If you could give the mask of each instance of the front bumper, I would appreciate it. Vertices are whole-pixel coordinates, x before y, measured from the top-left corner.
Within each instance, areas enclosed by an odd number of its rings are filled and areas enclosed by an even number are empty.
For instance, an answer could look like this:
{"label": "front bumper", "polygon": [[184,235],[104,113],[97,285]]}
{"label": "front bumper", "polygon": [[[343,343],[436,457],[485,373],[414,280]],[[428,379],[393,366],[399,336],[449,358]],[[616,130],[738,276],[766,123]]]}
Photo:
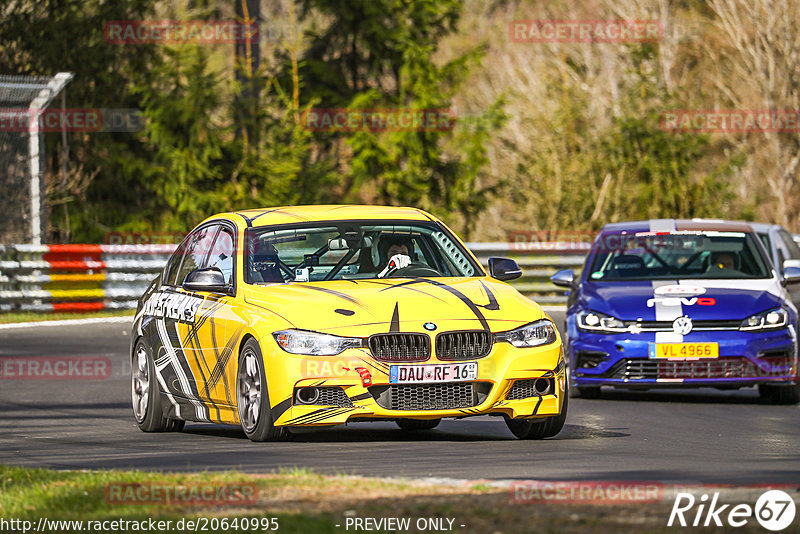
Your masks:
{"label": "front bumper", "polygon": [[620,387],[738,387],[769,383],[796,383],[798,371],[797,341],[795,329],[790,327],[778,330],[761,332],[721,331],[693,332],[683,338],[684,343],[709,342],[719,343],[719,358],[681,359],[661,359],[649,357],[649,344],[657,342],[654,332],[607,334],[581,332],[570,342],[568,352],[572,379],[577,386],[610,385]]}
{"label": "front bumper", "polygon": [[[558,415],[562,409],[566,384],[566,369],[560,340],[545,346],[521,350],[503,342],[495,343],[488,355],[478,360],[477,379],[469,382],[444,382],[400,385],[388,383],[391,363],[376,361],[366,349],[350,349],[335,357],[315,357],[280,354],[281,364],[279,369],[267,362],[269,370],[268,384],[272,406],[289,406],[277,416],[275,424],[279,426],[316,426],[340,424],[356,420],[372,420],[457,418],[482,415],[498,415],[514,418],[537,418]],[[551,388],[548,394],[519,398],[520,386],[507,398],[515,381],[542,378],[550,379]],[[300,404],[295,397],[295,389],[303,387],[326,388],[326,403]],[[414,409],[413,399],[437,395],[437,409]],[[413,400],[405,406],[402,401],[387,402],[393,393],[390,388],[405,388],[400,397]],[[419,365],[447,363],[432,357]],[[364,381],[364,369],[369,370],[369,382]],[[396,362],[403,365],[416,365],[411,363]]]}

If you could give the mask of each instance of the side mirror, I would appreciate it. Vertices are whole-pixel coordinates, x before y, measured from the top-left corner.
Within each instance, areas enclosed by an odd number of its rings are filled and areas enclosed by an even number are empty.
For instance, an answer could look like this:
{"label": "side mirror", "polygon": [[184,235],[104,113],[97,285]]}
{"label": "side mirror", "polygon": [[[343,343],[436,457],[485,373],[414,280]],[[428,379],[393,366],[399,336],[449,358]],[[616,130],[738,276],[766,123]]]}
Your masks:
{"label": "side mirror", "polygon": [[189,273],[183,283],[183,288],[192,291],[203,291],[227,293],[231,287],[226,281],[222,272],[217,266],[203,269],[197,269]]}
{"label": "side mirror", "polygon": [[569,288],[575,288],[574,274],[573,270],[569,269],[564,270],[560,270],[550,277],[550,282],[557,286]]}
{"label": "side mirror", "polygon": [[518,278],[523,274],[518,264],[513,260],[508,258],[494,257],[490,257],[488,260],[489,272],[490,276],[499,280],[504,281],[512,280]]}
{"label": "side mirror", "polygon": [[784,270],[788,267],[800,267],[800,260],[796,259],[788,259],[783,262],[782,267]]}
{"label": "side mirror", "polygon": [[800,282],[800,267],[790,265],[784,266],[783,281],[783,285],[788,285]]}

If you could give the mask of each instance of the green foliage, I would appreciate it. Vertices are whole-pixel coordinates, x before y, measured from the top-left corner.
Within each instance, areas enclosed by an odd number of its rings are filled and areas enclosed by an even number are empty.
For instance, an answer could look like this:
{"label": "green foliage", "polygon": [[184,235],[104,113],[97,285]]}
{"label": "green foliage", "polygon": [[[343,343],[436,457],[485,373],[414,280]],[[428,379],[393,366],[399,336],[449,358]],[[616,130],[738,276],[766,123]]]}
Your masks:
{"label": "green foliage", "polygon": [[[630,68],[620,76],[618,106],[600,112],[579,83],[595,68],[580,51],[564,46],[559,70],[544,68],[536,72],[555,107],[517,111],[533,141],[526,148],[498,135],[508,120],[507,98],[475,104],[465,97],[467,80],[479,70],[488,45],[473,42],[464,54],[441,47],[458,29],[466,6],[461,0],[296,0],[306,32],[302,46],[265,46],[263,68],[246,79],[258,85],[258,98],[248,103],[232,61],[210,46],[113,45],[103,40],[106,21],[156,18],[156,0],[24,0],[0,5],[0,72],[43,75],[72,70],[76,77],[67,89],[68,108],[140,108],[147,122],[142,133],[70,133],[70,167],[88,186],[69,189],[50,215],[52,239],[95,242],[111,231],[186,231],[203,218],[218,211],[286,204],[358,202],[417,206],[437,214],[469,237],[479,217],[494,202],[502,202],[519,221],[546,229],[594,229],[608,221],[652,217],[735,216],[730,177],[745,161],[736,150],[720,164],[719,149],[708,136],[666,132],[659,127],[661,110],[689,106],[684,94],[668,94],[660,74],[660,44],[631,45],[608,56]],[[304,126],[301,117],[312,108],[343,108],[351,110],[451,110],[456,102],[472,114],[460,110],[447,127],[381,131],[314,132]],[[58,180],[60,134],[46,135],[48,179]],[[192,17],[215,18],[221,16],[213,1],[193,2]],[[500,160],[503,176],[488,170]],[[292,75],[295,52],[300,75]],[[740,215],[754,214],[746,205]],[[490,162],[489,147],[498,150]],[[180,11],[177,2],[165,8]]]}
{"label": "green foliage", "polygon": [[[306,83],[305,98],[319,100],[324,108],[340,106],[355,112],[368,110],[448,112],[452,105],[452,99],[467,78],[470,66],[477,64],[482,54],[480,46],[441,65],[434,60],[439,41],[455,28],[463,6],[456,0],[441,1],[367,0],[343,2],[339,0],[307,0],[302,2],[304,13],[319,12],[332,20],[325,28],[315,28],[309,33],[312,41],[303,60],[303,72]],[[469,232],[476,217],[485,207],[496,186],[485,174],[487,159],[486,148],[493,132],[498,130],[504,119],[501,102],[496,102],[477,121],[467,122],[461,127],[456,116],[444,126],[389,129],[367,129],[339,134],[338,140],[326,135],[319,136],[331,152],[339,151],[339,141],[349,148],[346,180],[349,190],[345,198],[350,201],[411,205],[439,214]]]}
{"label": "green foliage", "polygon": [[229,149],[240,158],[239,165],[231,172],[231,180],[223,187],[228,203],[227,209],[241,209],[259,206],[310,204],[336,201],[332,192],[337,183],[337,176],[330,160],[323,158],[314,158],[313,134],[298,120],[311,106],[295,110],[285,94],[275,82],[272,93],[266,96],[260,114],[255,120],[258,130],[258,146],[246,146],[240,137],[229,145]]}
{"label": "green foliage", "polygon": [[[561,104],[553,114],[532,118],[540,140],[531,151],[522,154],[514,176],[509,180],[515,187],[511,203],[540,229],[596,229],[607,222],[651,218],[719,217],[727,215],[733,194],[729,180],[734,170],[743,164],[743,156],[738,155],[713,168],[707,161],[710,145],[709,135],[664,131],[660,123],[662,110],[680,108],[679,102],[665,92],[650,63],[657,59],[657,51],[650,45],[631,47],[630,54],[634,67],[628,84],[622,87],[624,96],[619,115],[612,118],[607,126],[590,122],[590,104],[582,91],[564,85],[561,77],[551,76],[553,89],[562,91]],[[568,56],[563,60],[573,69],[583,68],[577,59]],[[507,141],[508,148],[514,152],[519,147]]]}
{"label": "green foliage", "polygon": [[152,152],[152,164],[148,165],[142,178],[151,196],[161,201],[160,220],[154,222],[158,228],[169,230],[186,230],[188,224],[196,223],[209,214],[207,210],[219,202],[214,185],[222,179],[222,148],[225,129],[211,118],[219,105],[219,81],[214,73],[208,71],[208,54],[202,47],[194,45],[173,48],[166,51],[164,64],[145,85],[137,87],[147,121],[145,131],[148,147]]}

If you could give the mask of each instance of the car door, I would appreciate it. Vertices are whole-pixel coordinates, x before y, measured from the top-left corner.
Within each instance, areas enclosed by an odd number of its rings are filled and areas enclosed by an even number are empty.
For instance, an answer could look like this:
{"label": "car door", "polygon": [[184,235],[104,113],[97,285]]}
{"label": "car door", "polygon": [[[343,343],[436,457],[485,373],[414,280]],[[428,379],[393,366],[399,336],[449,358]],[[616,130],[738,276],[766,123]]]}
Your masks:
{"label": "car door", "polygon": [[[800,267],[800,248],[794,241],[789,233],[782,228],[777,232],[778,236],[777,240],[780,244],[780,251],[781,261],[780,272],[783,273],[783,267],[789,265]],[[788,284],[786,288],[789,293],[794,304],[800,309],[800,283]]]}
{"label": "car door", "polygon": [[148,326],[153,342],[156,371],[160,386],[171,402],[182,415],[189,419],[208,420],[207,411],[198,400],[198,369],[191,364],[191,353],[186,351],[183,342],[187,332],[192,329],[204,299],[184,291],[181,285],[187,274],[203,264],[219,227],[218,225],[205,225],[190,233],[184,240],[166,266],[159,291],[150,296],[144,308],[144,314],[149,316]]}
{"label": "car door", "polygon": [[220,269],[231,288],[229,293],[198,291],[186,292],[194,296],[202,298],[202,303],[197,312],[196,318],[192,328],[186,330],[182,343],[183,350],[191,356],[191,365],[197,369],[198,378],[197,387],[200,400],[209,404],[211,420],[230,422],[233,415],[229,407],[235,406],[236,385],[232,378],[237,361],[239,344],[243,330],[242,314],[237,312],[236,293],[236,231],[233,226],[225,225],[220,226],[209,252],[203,263],[203,268],[215,267]]}

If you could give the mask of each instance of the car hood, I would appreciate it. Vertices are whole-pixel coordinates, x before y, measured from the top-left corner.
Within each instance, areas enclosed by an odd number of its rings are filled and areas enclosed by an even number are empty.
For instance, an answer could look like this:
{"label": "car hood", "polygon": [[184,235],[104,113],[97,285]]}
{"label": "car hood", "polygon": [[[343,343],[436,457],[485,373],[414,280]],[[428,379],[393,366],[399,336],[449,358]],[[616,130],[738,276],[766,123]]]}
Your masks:
{"label": "car hood", "polygon": [[[686,315],[696,320],[726,320],[743,319],[751,315],[781,305],[785,291],[776,279],[758,280],[692,280],[680,281],[606,282],[584,282],[578,306],[617,317],[622,320],[636,320],[653,321]],[[668,294],[655,294],[657,286],[680,286],[701,288],[696,292],[688,291],[683,296],[679,292]],[[659,317],[656,316],[656,309],[660,310]]]}
{"label": "car hood", "polygon": [[379,280],[345,280],[318,282],[273,284],[260,286],[248,285],[243,289],[246,302],[263,308],[285,319],[288,327],[356,336],[365,336],[380,332],[424,332],[424,323],[434,323],[437,331],[487,329],[497,332],[511,329],[542,318],[544,314],[540,306],[524,297],[509,285],[488,277],[474,278],[427,278]]}

